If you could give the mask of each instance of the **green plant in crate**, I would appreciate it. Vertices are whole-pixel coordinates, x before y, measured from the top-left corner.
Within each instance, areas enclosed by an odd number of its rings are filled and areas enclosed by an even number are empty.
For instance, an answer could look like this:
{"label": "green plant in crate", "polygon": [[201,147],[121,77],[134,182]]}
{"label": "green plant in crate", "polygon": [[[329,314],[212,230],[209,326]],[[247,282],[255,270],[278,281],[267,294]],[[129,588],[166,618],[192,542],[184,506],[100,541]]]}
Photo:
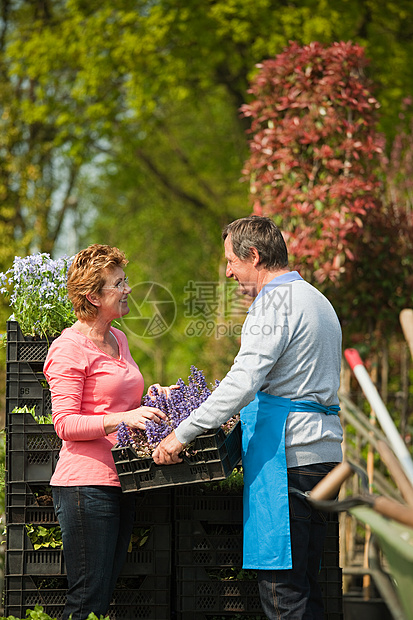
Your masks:
{"label": "green plant in crate", "polygon": [[[39,605],[36,605],[33,610],[27,610],[25,619],[19,619],[13,616],[1,617],[0,616],[0,620],[57,620],[51,617],[43,611],[43,607]],[[107,617],[102,616],[101,615],[99,619],[95,614],[91,613],[86,620],[110,620],[108,615]]]}
{"label": "green plant in crate", "polygon": [[128,549],[128,552],[132,552],[133,548],[139,548],[144,546],[148,539],[151,531],[151,528],[142,527],[134,526],[132,533],[131,538]]}
{"label": "green plant in crate", "polygon": [[35,550],[42,548],[62,548],[63,544],[60,526],[46,527],[40,525],[35,527],[33,524],[26,524],[26,530]]}
{"label": "green plant in crate", "polygon": [[207,569],[206,571],[209,578],[213,580],[224,581],[229,581],[233,580],[242,581],[252,581],[257,580],[257,575],[256,571],[243,569],[239,567],[228,567],[230,568]]}
{"label": "green plant in crate", "polygon": [[5,272],[0,273],[0,290],[8,299],[13,312],[13,317],[19,324],[24,335],[46,337],[52,337],[60,334],[63,329],[73,324],[76,319],[71,303],[68,298],[66,284],[67,272],[72,260],[67,257],[54,260],[47,253],[38,253],[23,258],[15,257],[12,267]]}
{"label": "green plant in crate", "polygon": [[12,411],[12,413],[27,413],[31,414],[35,421],[39,424],[52,424],[53,422],[51,413],[45,416],[37,416],[35,412],[36,408],[36,406],[29,408],[25,405],[22,407],[15,407]]}
{"label": "green plant in crate", "polygon": [[243,488],[243,472],[242,465],[234,468],[230,475],[225,479],[220,481],[216,481],[210,482],[205,483],[204,487],[208,492],[221,495],[225,495],[242,494]]}

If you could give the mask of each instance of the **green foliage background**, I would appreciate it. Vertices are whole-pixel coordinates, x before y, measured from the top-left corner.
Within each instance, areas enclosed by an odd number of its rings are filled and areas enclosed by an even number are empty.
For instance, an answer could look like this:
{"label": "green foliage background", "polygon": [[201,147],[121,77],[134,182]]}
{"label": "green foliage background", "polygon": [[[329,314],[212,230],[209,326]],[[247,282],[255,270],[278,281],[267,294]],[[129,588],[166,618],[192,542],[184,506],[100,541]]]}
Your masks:
{"label": "green foliage background", "polygon": [[[130,343],[147,381],[171,382],[188,373],[190,363],[197,363],[211,379],[222,378],[237,348],[236,337],[187,338],[184,314],[185,286],[188,281],[215,282],[223,278],[220,232],[223,225],[252,211],[247,184],[240,181],[243,164],[248,156],[248,123],[239,115],[239,107],[249,99],[248,88],[256,64],[279,53],[292,39],[302,44],[316,40],[325,43],[351,40],[363,45],[371,62],[367,71],[377,87],[375,95],[381,103],[380,129],[387,134],[389,151],[399,122],[400,103],[412,94],[413,8],[408,0],[395,3],[389,0],[349,0],[338,3],[325,0],[306,0],[286,3],[279,0],[113,0],[4,0],[0,24],[0,270],[8,269],[14,256],[41,250],[54,254],[73,253],[92,242],[107,242],[123,248],[131,262],[128,271],[132,282],[155,281],[169,288],[176,300],[179,314],[173,328],[160,339]],[[0,316],[3,326],[9,310],[3,305]]]}

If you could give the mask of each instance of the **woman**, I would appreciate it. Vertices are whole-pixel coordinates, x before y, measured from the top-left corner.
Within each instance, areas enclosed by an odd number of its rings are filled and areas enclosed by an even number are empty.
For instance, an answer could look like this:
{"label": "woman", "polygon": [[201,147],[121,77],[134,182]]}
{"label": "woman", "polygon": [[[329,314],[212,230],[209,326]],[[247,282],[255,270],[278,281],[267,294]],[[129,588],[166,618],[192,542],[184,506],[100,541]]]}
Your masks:
{"label": "woman", "polygon": [[[65,330],[51,345],[44,366],[44,373],[50,386],[55,430],[63,441],[57,465],[51,480],[55,510],[61,527],[68,582],[67,599],[63,615],[64,620],[72,614],[72,620],[84,620],[92,612],[99,616],[107,613],[115,585],[125,559],[134,521],[135,494],[122,494],[111,451],[116,441],[116,428],[122,420],[130,427],[144,429],[146,420],[160,421],[166,415],[158,409],[141,406],[144,384],[143,378],[130,353],[126,336],[119,330],[111,327],[112,321],[129,313],[128,296],[131,291],[122,266],[128,263],[122,251],[106,245],[95,244],[77,253],[69,270],[67,282],[68,294],[78,320],[73,326]],[[169,388],[160,388],[168,394]]]}

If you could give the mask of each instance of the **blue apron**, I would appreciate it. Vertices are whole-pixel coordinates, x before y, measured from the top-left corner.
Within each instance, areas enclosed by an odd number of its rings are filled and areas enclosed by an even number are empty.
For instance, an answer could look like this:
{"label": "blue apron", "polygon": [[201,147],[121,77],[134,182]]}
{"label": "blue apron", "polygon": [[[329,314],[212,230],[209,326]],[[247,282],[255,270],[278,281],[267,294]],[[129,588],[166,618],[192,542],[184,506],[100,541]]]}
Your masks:
{"label": "blue apron", "polygon": [[315,411],[327,414],[338,414],[339,406],[326,407],[313,401],[293,401],[289,399],[275,396],[259,391],[252,402],[241,410],[242,438],[242,457],[244,476],[244,488],[243,507],[244,515],[243,568],[250,569],[273,570],[288,569],[292,567],[289,513],[287,469],[285,451],[285,427],[288,414],[292,411]]}

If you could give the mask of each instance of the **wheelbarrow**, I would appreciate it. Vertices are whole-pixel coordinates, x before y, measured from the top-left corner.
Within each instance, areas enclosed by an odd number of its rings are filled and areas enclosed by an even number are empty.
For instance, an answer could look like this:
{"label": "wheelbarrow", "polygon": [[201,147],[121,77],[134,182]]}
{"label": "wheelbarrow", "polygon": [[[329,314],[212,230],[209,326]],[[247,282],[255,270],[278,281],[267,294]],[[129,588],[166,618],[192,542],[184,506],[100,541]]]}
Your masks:
{"label": "wheelbarrow", "polygon": [[[364,471],[346,460],[338,465],[310,492],[306,494],[307,500],[319,510],[336,512],[347,511],[361,522],[369,526],[373,535],[369,557],[372,568],[372,576],[383,599],[386,603],[395,620],[413,620],[413,490],[395,458],[390,467],[407,504],[406,505],[389,498],[368,493],[368,480]],[[359,475],[362,482],[363,492],[359,495],[350,497],[339,501],[330,499],[336,497],[342,483],[355,472]],[[388,572],[384,571],[380,563],[376,542],[387,560]],[[386,444],[381,444],[380,451],[390,450],[387,459],[391,451]]]}
{"label": "wheelbarrow", "polygon": [[[372,569],[372,576],[382,596],[395,620],[413,620],[413,461],[408,450],[366,370],[356,349],[345,349],[345,356],[376,416],[389,442],[379,441],[377,447],[381,458],[385,463],[405,502],[404,504],[384,496],[375,496],[369,492],[369,482],[366,473],[348,461],[344,462],[337,466],[307,495],[307,500],[320,510],[329,511],[347,511],[361,522],[370,527],[372,537],[369,552],[369,562]],[[334,500],[343,482],[354,473],[359,474],[363,493],[339,501]],[[413,357],[413,309],[403,311],[401,318],[403,329]],[[383,571],[380,561],[379,548],[387,560],[388,572]]]}

